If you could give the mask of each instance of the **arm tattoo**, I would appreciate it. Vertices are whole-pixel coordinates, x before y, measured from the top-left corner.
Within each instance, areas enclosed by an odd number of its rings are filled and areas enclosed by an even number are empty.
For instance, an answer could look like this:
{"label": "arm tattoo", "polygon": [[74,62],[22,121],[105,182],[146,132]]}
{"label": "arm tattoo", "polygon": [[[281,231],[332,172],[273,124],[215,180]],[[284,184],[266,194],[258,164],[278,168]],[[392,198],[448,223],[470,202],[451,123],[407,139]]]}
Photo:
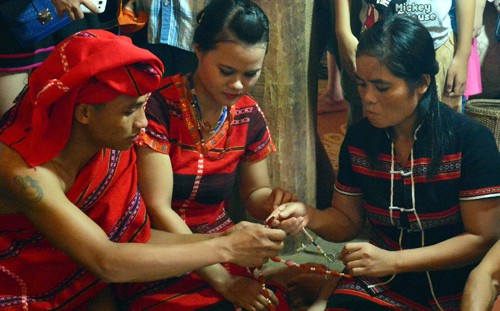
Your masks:
{"label": "arm tattoo", "polygon": [[19,176],[14,177],[14,181],[19,185],[20,191],[21,196],[25,197],[30,203],[36,203],[41,201],[43,197],[43,192],[37,181],[28,176],[25,177]]}

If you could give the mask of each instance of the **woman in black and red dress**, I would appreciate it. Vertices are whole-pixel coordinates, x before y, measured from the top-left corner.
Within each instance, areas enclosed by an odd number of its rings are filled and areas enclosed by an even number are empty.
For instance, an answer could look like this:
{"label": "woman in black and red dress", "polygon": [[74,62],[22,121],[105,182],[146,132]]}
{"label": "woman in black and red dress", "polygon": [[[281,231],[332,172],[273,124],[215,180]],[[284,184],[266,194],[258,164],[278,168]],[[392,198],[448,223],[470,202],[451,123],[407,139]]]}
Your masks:
{"label": "woman in black and red dress", "polygon": [[459,310],[461,296],[468,274],[500,235],[500,156],[492,133],[485,127],[451,109],[438,100],[435,76],[438,70],[432,38],[424,26],[410,17],[396,16],[379,21],[361,35],[356,55],[356,81],[366,117],[348,130],[339,154],[339,169],[331,209],[318,210],[300,203],[287,203],[271,215],[275,220],[269,225],[278,225],[280,219],[303,217],[307,226],[325,239],[336,242],[349,241],[358,235],[368,219],[370,227],[369,242],[346,243],[340,255],[347,269],[355,278],[341,279],[328,300],[327,310]]}

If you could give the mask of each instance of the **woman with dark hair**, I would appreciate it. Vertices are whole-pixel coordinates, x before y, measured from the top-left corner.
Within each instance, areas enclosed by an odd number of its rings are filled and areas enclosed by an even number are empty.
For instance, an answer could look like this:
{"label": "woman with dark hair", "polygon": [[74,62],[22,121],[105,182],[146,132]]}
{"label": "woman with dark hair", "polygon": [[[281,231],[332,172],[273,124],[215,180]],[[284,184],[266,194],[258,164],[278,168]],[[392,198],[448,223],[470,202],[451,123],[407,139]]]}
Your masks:
{"label": "woman with dark hair", "polygon": [[[265,219],[276,206],[295,199],[292,194],[280,189],[272,189],[268,175],[266,157],[275,150],[265,118],[256,101],[247,94],[257,81],[261,73],[269,39],[268,19],[262,9],[250,0],[212,0],[198,16],[198,25],[194,34],[194,46],[199,65],[193,75],[177,75],[166,78],[163,84],[148,100],[146,111],[149,124],[138,143],[138,160],[139,184],[154,228],[177,233],[221,233],[235,225],[228,214],[228,204],[235,185],[239,186],[242,203],[248,212],[257,219]],[[277,306],[279,310],[288,310],[287,302],[275,292],[263,287],[262,281],[252,275],[252,271],[232,265],[217,264],[171,280],[145,285],[132,295],[127,304],[130,309],[194,310],[200,308],[218,310],[234,310],[235,306],[249,310],[263,310]]]}
{"label": "woman with dark hair", "polygon": [[369,242],[347,243],[339,254],[348,271],[356,278],[340,280],[328,300],[327,309],[336,310],[459,310],[461,296],[468,274],[500,235],[500,156],[492,134],[487,128],[456,112],[438,100],[434,76],[438,70],[431,35],[418,21],[409,17],[398,15],[380,21],[361,35],[356,56],[356,81],[366,117],[348,130],[339,155],[339,169],[331,209],[318,210],[300,203],[285,203],[269,216],[275,219],[270,225],[279,225],[279,221],[302,216],[305,224],[323,238],[337,242],[349,241],[358,235],[368,219],[370,227]]}

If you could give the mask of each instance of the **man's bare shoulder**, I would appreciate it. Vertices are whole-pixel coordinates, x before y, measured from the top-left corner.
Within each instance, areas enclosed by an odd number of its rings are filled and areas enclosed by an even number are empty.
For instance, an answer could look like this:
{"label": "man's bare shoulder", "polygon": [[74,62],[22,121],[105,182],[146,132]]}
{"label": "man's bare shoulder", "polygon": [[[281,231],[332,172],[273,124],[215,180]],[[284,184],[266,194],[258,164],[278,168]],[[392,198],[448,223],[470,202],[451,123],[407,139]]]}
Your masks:
{"label": "man's bare shoulder", "polygon": [[41,185],[54,183],[55,178],[47,170],[40,167],[30,167],[16,151],[10,147],[0,143],[0,170],[0,214],[15,213],[22,212],[23,207],[35,205],[43,200],[44,194]]}

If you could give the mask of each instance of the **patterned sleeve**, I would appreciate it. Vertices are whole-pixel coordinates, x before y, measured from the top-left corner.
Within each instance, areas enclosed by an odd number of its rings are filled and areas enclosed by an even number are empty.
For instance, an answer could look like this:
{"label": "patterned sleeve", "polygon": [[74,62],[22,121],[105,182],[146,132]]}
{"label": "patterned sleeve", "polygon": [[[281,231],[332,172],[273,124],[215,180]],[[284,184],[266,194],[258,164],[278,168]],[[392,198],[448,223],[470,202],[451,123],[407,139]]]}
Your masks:
{"label": "patterned sleeve", "polygon": [[334,187],[335,190],[343,194],[348,195],[362,195],[362,190],[359,183],[357,181],[356,174],[353,169],[350,149],[353,148],[351,143],[353,139],[352,131],[348,131],[342,143],[339,155],[339,168],[337,178]]}
{"label": "patterned sleeve", "polygon": [[242,158],[243,161],[252,162],[257,162],[267,157],[271,152],[275,152],[276,149],[273,143],[266,119],[260,107],[255,103],[250,114],[250,124],[248,128],[247,138],[245,152]]}
{"label": "patterned sleeve", "polygon": [[146,116],[148,120],[148,125],[145,130],[145,133],[141,135],[138,144],[141,145],[146,145],[158,152],[168,154],[170,149],[170,142],[168,138],[169,118],[169,110],[165,98],[158,92],[154,92],[149,98],[146,107]]}
{"label": "patterned sleeve", "polygon": [[471,200],[500,197],[500,154],[491,131],[485,127],[475,122],[471,122],[463,127],[468,129],[464,131],[462,139],[462,163],[460,183],[460,200]]}

